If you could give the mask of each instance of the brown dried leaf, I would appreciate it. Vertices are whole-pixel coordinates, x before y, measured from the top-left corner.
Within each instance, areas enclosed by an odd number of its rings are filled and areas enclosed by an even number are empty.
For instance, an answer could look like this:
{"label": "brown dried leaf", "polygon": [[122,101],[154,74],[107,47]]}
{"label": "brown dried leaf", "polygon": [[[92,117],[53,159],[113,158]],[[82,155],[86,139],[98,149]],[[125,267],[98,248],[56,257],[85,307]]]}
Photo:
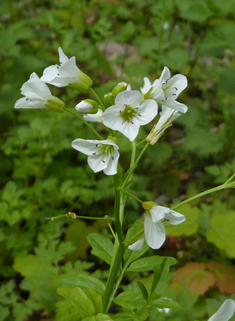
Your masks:
{"label": "brown dried leaf", "polygon": [[187,287],[189,291],[193,292],[191,293],[196,293],[200,295],[204,294],[209,288],[210,287],[214,285],[215,281],[214,275],[210,271],[206,271],[206,269],[205,264],[201,263],[194,262],[190,262],[185,266],[177,270],[175,276],[172,281],[175,282],[179,283]]}
{"label": "brown dried leaf", "polygon": [[235,269],[231,266],[224,264],[216,262],[208,262],[205,264],[206,268],[212,272],[213,272],[215,280],[215,286],[216,286],[221,290],[219,291],[225,292],[230,294],[235,293]]}

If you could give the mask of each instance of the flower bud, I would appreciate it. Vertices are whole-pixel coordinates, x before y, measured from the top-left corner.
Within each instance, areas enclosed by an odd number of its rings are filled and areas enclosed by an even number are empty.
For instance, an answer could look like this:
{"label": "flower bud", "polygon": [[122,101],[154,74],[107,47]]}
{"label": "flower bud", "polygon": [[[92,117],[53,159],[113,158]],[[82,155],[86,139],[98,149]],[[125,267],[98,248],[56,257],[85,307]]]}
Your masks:
{"label": "flower bud", "polygon": [[112,93],[113,98],[116,98],[117,94],[121,92],[126,90],[128,85],[125,83],[121,83],[119,84],[115,87],[113,88]]}
{"label": "flower bud", "polygon": [[114,105],[114,98],[111,92],[108,93],[104,95],[104,102],[105,108],[107,108],[113,105]]}
{"label": "flower bud", "polygon": [[78,111],[82,113],[90,113],[92,114],[97,112],[98,110],[98,103],[95,101],[90,99],[86,99],[84,100],[83,100],[75,106],[75,109]]}

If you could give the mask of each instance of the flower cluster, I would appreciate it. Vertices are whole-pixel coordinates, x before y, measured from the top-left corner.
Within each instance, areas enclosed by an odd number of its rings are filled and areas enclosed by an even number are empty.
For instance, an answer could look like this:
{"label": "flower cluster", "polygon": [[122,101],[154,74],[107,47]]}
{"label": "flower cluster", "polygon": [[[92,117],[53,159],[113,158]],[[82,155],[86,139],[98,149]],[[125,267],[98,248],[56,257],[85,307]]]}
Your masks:
{"label": "flower cluster", "polygon": [[[104,96],[103,103],[91,88],[93,83],[90,77],[82,72],[76,65],[75,57],[68,58],[60,47],[59,50],[59,64],[50,66],[45,69],[40,79],[34,72],[29,79],[22,87],[21,92],[26,98],[20,98],[15,104],[15,108],[50,109],[58,112],[69,111],[60,99],[52,95],[50,90],[47,84],[59,87],[69,86],[83,92],[91,91],[96,96],[97,100],[87,99],[80,101],[75,107],[77,113],[77,117],[85,123],[96,135],[98,139],[93,140],[78,138],[72,142],[72,147],[78,151],[88,156],[87,161],[90,168],[96,173],[102,171],[107,175],[116,175],[118,171],[119,153],[118,136],[119,132],[132,142],[137,138],[140,127],[150,123],[157,116],[160,104],[162,109],[158,121],[153,127],[146,139],[149,145],[154,145],[165,131],[172,123],[172,121],[187,111],[187,106],[176,101],[177,97],[187,85],[187,80],[185,76],[179,74],[172,77],[168,68],[165,67],[159,79],[156,79],[152,84],[148,78],[144,78],[144,86],[139,90],[133,90],[129,84],[124,83],[120,83]],[[151,248],[157,249],[162,245],[165,240],[165,228],[161,220],[165,220],[174,225],[183,222],[186,217],[165,207],[159,206],[152,202],[144,202],[143,205],[146,211],[144,225],[144,236],[136,242],[128,247],[133,250],[141,249],[145,240]],[[88,122],[98,122],[102,124],[103,129],[107,128],[108,132],[107,138],[102,138]]]}

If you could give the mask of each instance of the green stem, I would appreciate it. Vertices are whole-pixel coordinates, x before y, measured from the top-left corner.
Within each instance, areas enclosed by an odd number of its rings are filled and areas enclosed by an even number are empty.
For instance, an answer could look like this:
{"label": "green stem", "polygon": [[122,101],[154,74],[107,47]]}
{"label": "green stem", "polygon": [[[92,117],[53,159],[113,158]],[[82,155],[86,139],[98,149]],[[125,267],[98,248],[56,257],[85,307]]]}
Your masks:
{"label": "green stem", "polygon": [[[80,219],[95,220],[99,220],[110,221],[114,221],[114,218],[112,217],[95,217],[81,216],[77,216],[75,213],[76,217],[73,218],[77,218]],[[59,215],[54,217],[45,217],[45,220],[50,220],[55,221],[53,220],[59,219],[63,217],[65,217],[70,218],[68,214],[61,214],[63,215]]]}
{"label": "green stem", "polygon": [[235,172],[234,174],[223,184],[227,184],[231,182],[235,177]]}
{"label": "green stem", "polygon": [[126,247],[124,245],[124,237],[121,224],[119,215],[120,211],[120,192],[117,188],[119,184],[119,175],[115,175],[114,178],[115,194],[114,215],[114,223],[118,240],[115,244],[117,248],[117,251],[115,257],[113,258],[113,262],[110,268],[110,272],[108,278],[104,295],[103,300],[103,310],[105,314],[108,310],[108,306],[113,302],[110,301],[110,297],[113,290],[114,285],[121,265],[123,256],[125,252]]}
{"label": "green stem", "polygon": [[128,267],[133,254],[133,251],[132,251],[121,272],[118,278],[111,294],[109,300],[106,311],[110,311],[109,310],[110,307],[116,292],[117,292],[119,286],[123,278],[125,272],[127,268]]}
{"label": "green stem", "polygon": [[90,87],[89,86],[89,91],[94,95],[102,110],[103,110],[104,112],[105,108],[101,100],[94,90]]}
{"label": "green stem", "polygon": [[[122,193],[121,192],[120,201],[120,218],[121,224],[123,223],[123,219],[125,206],[126,202],[127,195]],[[130,168],[132,167],[135,161],[136,153],[136,144],[134,140],[132,143],[132,151],[130,163]],[[132,174],[129,178],[129,182],[131,180],[132,176]]]}
{"label": "green stem", "polygon": [[132,174],[138,163],[143,154],[150,144],[150,142],[147,142],[146,145],[145,145],[140,153],[132,166],[127,172],[127,177],[125,179],[123,185],[122,183],[122,188],[124,188],[125,190],[125,188],[128,184],[131,178]]}
{"label": "green stem", "polygon": [[174,210],[194,200],[201,197],[206,195],[212,193],[228,188],[230,188],[230,186],[228,186],[232,184],[230,184],[223,184],[219,186],[208,190],[198,194],[194,196],[189,198],[175,206],[172,207],[172,210]]}
{"label": "green stem", "polygon": [[126,249],[124,245],[125,244],[120,243],[119,246],[115,259],[106,287],[103,299],[103,309],[104,313],[107,313],[110,306],[112,302],[112,300],[116,292],[117,291],[114,292],[113,290],[116,278],[119,271],[120,266],[122,262],[122,259]]}
{"label": "green stem", "polygon": [[142,204],[144,202],[142,201],[134,195],[126,190],[121,188],[117,188],[118,190],[128,195],[139,202],[140,203]]}
{"label": "green stem", "polygon": [[80,120],[94,133],[96,137],[102,140],[104,140],[104,138],[100,135],[98,133],[85,119],[78,114],[71,110],[65,107],[63,109],[74,116]]}

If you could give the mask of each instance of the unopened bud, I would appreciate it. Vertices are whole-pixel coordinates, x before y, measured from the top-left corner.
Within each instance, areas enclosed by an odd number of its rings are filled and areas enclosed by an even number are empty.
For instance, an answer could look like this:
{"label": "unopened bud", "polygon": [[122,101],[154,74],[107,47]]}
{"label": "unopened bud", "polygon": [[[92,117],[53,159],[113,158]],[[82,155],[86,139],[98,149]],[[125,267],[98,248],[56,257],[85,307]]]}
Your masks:
{"label": "unopened bud", "polygon": [[90,113],[92,114],[97,112],[98,110],[98,103],[95,101],[90,99],[86,99],[84,100],[83,100],[75,106],[75,109],[78,111],[82,113]]}
{"label": "unopened bud", "polygon": [[104,95],[104,102],[105,108],[107,108],[113,105],[114,105],[114,98],[111,92],[108,92],[110,93]]}
{"label": "unopened bud", "polygon": [[113,88],[112,93],[113,97],[116,98],[117,94],[121,92],[126,90],[128,85],[125,83],[121,83],[119,84],[115,87]]}

